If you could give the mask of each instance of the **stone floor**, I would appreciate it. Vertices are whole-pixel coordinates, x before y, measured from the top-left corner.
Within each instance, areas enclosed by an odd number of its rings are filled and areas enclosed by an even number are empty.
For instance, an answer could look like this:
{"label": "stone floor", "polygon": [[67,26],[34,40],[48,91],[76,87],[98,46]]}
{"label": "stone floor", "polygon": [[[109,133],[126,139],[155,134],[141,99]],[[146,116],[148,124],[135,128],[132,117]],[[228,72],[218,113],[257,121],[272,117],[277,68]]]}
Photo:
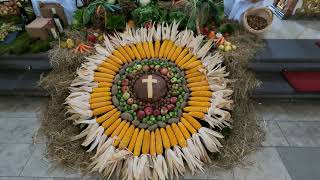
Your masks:
{"label": "stone floor", "polygon": [[[317,180],[320,176],[320,102],[266,102],[261,102],[256,105],[258,114],[260,118],[259,124],[266,130],[266,138],[259,150],[249,155],[246,160],[250,165],[245,167],[239,166],[227,171],[211,167],[206,169],[205,173],[199,173],[194,176],[186,175],[185,179],[237,180]],[[0,180],[43,180],[66,179],[99,179],[99,176],[89,177],[83,177],[78,173],[70,172],[66,172],[62,169],[54,169],[50,163],[42,156],[45,149],[43,141],[39,140],[34,141],[33,137],[39,126],[39,121],[37,118],[38,107],[46,103],[47,98],[13,97],[0,97]]]}

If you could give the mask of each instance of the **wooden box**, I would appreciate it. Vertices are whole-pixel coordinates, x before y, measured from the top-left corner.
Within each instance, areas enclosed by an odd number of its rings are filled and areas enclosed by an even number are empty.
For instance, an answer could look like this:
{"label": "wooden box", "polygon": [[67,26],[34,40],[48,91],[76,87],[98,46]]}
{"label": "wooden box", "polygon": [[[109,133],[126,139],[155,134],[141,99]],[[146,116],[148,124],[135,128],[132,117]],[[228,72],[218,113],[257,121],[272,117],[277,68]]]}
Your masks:
{"label": "wooden box", "polygon": [[40,38],[41,40],[45,40],[49,38],[51,36],[50,29],[55,27],[51,18],[37,18],[25,27],[26,30],[30,36],[36,38]]}
{"label": "wooden box", "polygon": [[40,2],[39,5],[40,9],[40,13],[42,17],[47,18],[51,18],[53,17],[52,10],[50,9],[55,8],[57,14],[62,21],[63,25],[64,26],[68,25],[68,22],[66,16],[64,12],[64,8],[58,3],[44,3]]}

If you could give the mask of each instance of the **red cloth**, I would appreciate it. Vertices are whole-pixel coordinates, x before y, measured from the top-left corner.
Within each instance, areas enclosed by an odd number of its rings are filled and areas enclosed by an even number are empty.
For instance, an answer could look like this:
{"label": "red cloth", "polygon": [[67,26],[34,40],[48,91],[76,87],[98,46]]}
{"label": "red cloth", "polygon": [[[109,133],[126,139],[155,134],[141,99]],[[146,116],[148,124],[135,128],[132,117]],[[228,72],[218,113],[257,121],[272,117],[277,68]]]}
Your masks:
{"label": "red cloth", "polygon": [[282,73],[289,83],[296,91],[301,92],[320,92],[320,72],[297,72],[283,71]]}

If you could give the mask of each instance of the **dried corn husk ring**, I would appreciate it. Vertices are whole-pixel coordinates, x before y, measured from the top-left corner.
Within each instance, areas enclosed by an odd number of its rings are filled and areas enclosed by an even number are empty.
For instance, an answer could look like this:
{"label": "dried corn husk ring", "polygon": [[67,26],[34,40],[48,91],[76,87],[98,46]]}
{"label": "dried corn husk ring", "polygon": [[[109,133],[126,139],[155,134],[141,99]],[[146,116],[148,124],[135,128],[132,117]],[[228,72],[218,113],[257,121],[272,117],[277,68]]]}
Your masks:
{"label": "dried corn husk ring", "polygon": [[[77,71],[77,76],[73,81],[69,89],[71,94],[65,100],[69,120],[73,120],[75,125],[84,124],[88,126],[78,135],[71,140],[84,139],[82,145],[88,147],[88,152],[96,151],[88,168],[101,173],[106,177],[110,177],[115,172],[124,179],[160,179],[177,178],[185,172],[187,165],[192,174],[198,170],[203,171],[204,164],[211,162],[207,151],[218,152],[223,145],[218,141],[224,137],[217,130],[231,126],[232,90],[228,89],[228,74],[223,64],[222,56],[218,53],[210,53],[211,41],[204,42],[203,36],[195,36],[191,30],[178,31],[179,23],[174,22],[173,24],[158,24],[148,28],[133,29],[128,27],[125,32],[112,35],[105,35],[104,45],[95,45],[96,54],[86,57],[86,60]],[[165,79],[165,85],[169,90],[165,94],[172,93],[177,95],[164,96],[156,101],[151,101],[140,106],[136,103],[141,101],[131,92],[134,87],[142,76],[138,76],[140,71],[149,72],[158,71],[158,76]],[[157,79],[153,78],[154,74],[149,74],[147,79],[143,79],[146,84],[146,95],[154,92],[153,84],[159,83]],[[152,108],[161,103],[163,104],[160,110]],[[201,121],[205,121],[208,126],[203,126]],[[178,116],[175,111],[181,111]],[[134,80],[130,83],[129,78]]]}

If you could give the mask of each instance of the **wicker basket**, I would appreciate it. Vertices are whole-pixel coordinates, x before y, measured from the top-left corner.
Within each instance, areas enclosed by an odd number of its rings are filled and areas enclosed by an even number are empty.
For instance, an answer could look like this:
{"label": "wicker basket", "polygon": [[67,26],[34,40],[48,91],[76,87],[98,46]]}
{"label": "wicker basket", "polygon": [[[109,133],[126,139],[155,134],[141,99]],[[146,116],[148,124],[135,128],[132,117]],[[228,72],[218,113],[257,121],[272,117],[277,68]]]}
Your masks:
{"label": "wicker basket", "polygon": [[[273,14],[271,10],[267,8],[254,8],[246,11],[243,15],[243,25],[247,31],[251,32],[252,33],[257,34],[265,32],[269,29],[272,23],[273,19]],[[262,17],[266,19],[268,24],[265,28],[260,30],[256,30],[252,28],[248,25],[247,18],[250,15],[254,15]]]}

